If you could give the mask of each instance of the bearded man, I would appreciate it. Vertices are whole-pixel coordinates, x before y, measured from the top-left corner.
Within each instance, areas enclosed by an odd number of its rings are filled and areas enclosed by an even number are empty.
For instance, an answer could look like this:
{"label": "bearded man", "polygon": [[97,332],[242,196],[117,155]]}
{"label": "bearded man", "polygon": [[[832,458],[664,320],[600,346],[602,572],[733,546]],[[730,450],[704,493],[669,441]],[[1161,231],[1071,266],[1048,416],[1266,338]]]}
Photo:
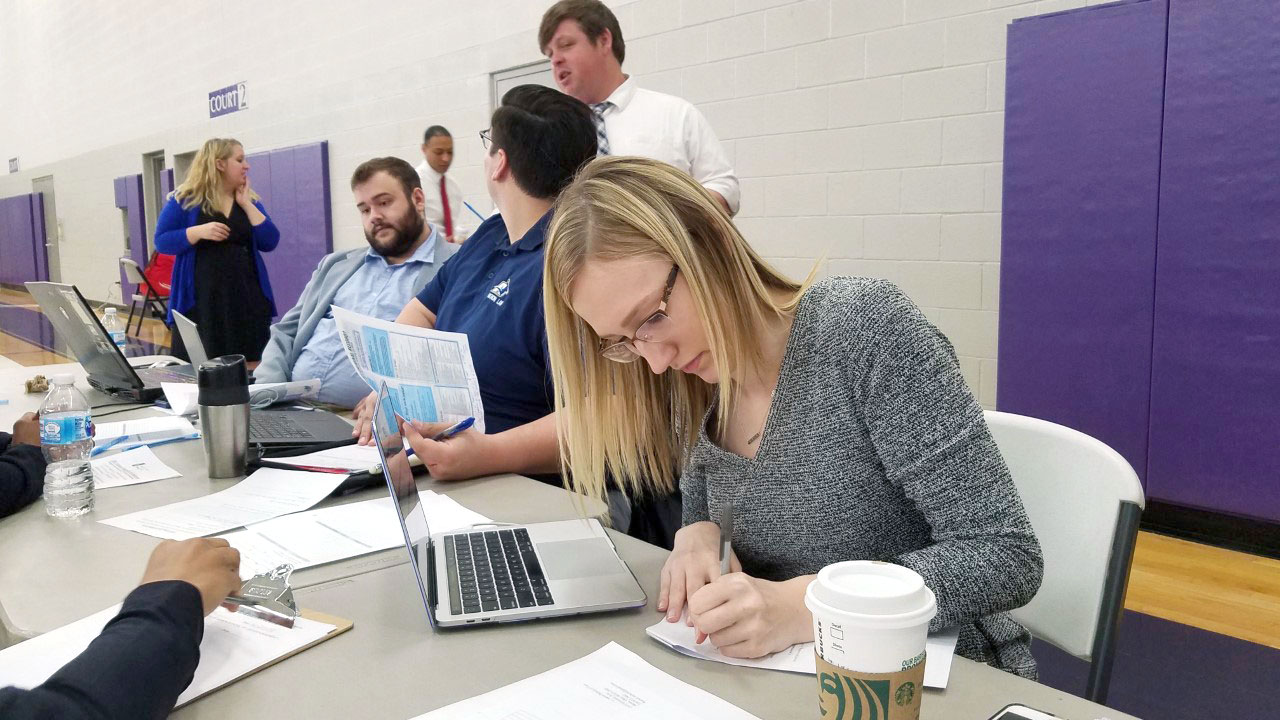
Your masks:
{"label": "bearded man", "polygon": [[435,275],[449,254],[444,236],[424,220],[425,197],[418,174],[408,162],[396,157],[382,157],[363,162],[352,175],[351,187],[369,247],[331,253],[320,261],[296,305],[271,327],[270,338],[254,375],[257,382],[321,379],[319,401],[350,409],[369,393],[369,387],[350,364],[341,343],[331,309],[334,304],[351,311],[393,322],[407,302],[415,297]]}

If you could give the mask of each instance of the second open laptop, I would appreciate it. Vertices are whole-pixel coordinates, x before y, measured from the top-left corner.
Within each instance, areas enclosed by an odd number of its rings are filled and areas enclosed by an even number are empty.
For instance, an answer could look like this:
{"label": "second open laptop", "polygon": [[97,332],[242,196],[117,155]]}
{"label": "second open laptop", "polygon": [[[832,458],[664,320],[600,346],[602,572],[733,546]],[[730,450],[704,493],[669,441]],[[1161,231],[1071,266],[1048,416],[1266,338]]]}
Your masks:
{"label": "second open laptop", "polygon": [[194,382],[194,367],[189,365],[158,368],[133,368],[105,330],[87,302],[74,285],[48,282],[27,282],[26,286],[46,317],[61,337],[70,347],[72,353],[87,372],[89,385],[103,392],[139,402],[152,402],[163,396],[161,382]]}
{"label": "second open laptop", "polygon": [[627,565],[622,561],[600,522],[594,518],[520,525],[496,524],[476,527],[471,530],[431,534],[412,472],[397,418],[383,382],[374,411],[373,430],[388,488],[396,507],[415,576],[432,627],[452,627],[543,618],[642,607],[647,599]]}

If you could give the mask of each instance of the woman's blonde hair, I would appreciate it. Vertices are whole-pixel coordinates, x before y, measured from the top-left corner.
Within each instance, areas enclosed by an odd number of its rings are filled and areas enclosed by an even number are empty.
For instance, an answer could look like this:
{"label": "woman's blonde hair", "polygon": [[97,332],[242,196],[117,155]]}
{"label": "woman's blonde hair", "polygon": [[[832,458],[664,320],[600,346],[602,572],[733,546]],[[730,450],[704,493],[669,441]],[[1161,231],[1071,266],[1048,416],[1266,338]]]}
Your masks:
{"label": "woman's blonde hair", "polygon": [[[213,215],[218,209],[218,204],[223,192],[221,172],[217,168],[216,161],[229,159],[234,153],[236,148],[244,148],[240,142],[231,138],[213,138],[206,141],[196,155],[185,180],[174,192],[174,196],[185,210],[197,205],[205,212]],[[259,196],[250,189],[251,200],[259,201]]]}
{"label": "woman's blonde hair", "polygon": [[[544,300],[562,467],[573,489],[589,497],[603,498],[608,470],[632,496],[649,491],[670,492],[678,470],[696,445],[700,424],[714,401],[717,407],[715,432],[722,435],[733,401],[735,385],[746,371],[761,370],[764,360],[758,339],[767,326],[791,313],[804,289],[768,265],[746,242],[717,201],[689,175],[665,163],[638,157],[602,157],[591,162],[559,197],[545,249]],[[598,350],[601,338],[577,316],[570,304],[571,289],[586,261],[658,256],[674,263],[690,289],[694,307],[676,307],[676,313],[696,312],[720,378],[716,387],[673,369],[655,376],[643,360],[624,365],[604,358]]]}

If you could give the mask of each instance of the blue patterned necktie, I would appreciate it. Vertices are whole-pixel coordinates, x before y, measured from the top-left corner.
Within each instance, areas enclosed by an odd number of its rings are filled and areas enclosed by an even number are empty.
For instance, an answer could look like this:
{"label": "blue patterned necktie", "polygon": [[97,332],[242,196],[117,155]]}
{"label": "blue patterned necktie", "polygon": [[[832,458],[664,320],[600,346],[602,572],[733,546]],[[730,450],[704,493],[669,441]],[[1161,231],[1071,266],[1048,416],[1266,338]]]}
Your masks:
{"label": "blue patterned necktie", "polygon": [[594,121],[596,128],[598,147],[598,156],[606,156],[610,154],[610,149],[608,139],[605,130],[604,115],[609,108],[613,107],[613,103],[608,101],[590,105],[593,111]]}

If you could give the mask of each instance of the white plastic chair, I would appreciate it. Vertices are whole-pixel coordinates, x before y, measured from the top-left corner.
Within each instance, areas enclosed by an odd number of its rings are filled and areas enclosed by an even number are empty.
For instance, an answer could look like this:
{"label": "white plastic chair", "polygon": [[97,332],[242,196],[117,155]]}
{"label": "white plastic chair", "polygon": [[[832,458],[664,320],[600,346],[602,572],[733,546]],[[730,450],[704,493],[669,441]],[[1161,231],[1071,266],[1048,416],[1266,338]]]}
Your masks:
{"label": "white plastic chair", "polygon": [[166,297],[158,295],[146,279],[139,264],[131,258],[122,257],[118,260],[125,273],[127,281],[138,289],[145,289],[145,294],[134,293],[126,325],[126,332],[130,331],[134,315],[137,310],[138,303],[143,303],[142,311],[139,315],[137,333],[141,332],[143,320],[148,310],[156,311],[162,318],[167,314]]}
{"label": "white plastic chair", "polygon": [[1088,435],[1046,420],[987,410],[985,419],[1012,475],[1044,555],[1044,580],[1033,600],[1010,614],[1033,635],[1091,664],[1085,696],[1094,702],[1105,703],[1115,651],[1116,639],[1139,522],[1145,499],[1139,479],[1129,463],[1108,445]]}

